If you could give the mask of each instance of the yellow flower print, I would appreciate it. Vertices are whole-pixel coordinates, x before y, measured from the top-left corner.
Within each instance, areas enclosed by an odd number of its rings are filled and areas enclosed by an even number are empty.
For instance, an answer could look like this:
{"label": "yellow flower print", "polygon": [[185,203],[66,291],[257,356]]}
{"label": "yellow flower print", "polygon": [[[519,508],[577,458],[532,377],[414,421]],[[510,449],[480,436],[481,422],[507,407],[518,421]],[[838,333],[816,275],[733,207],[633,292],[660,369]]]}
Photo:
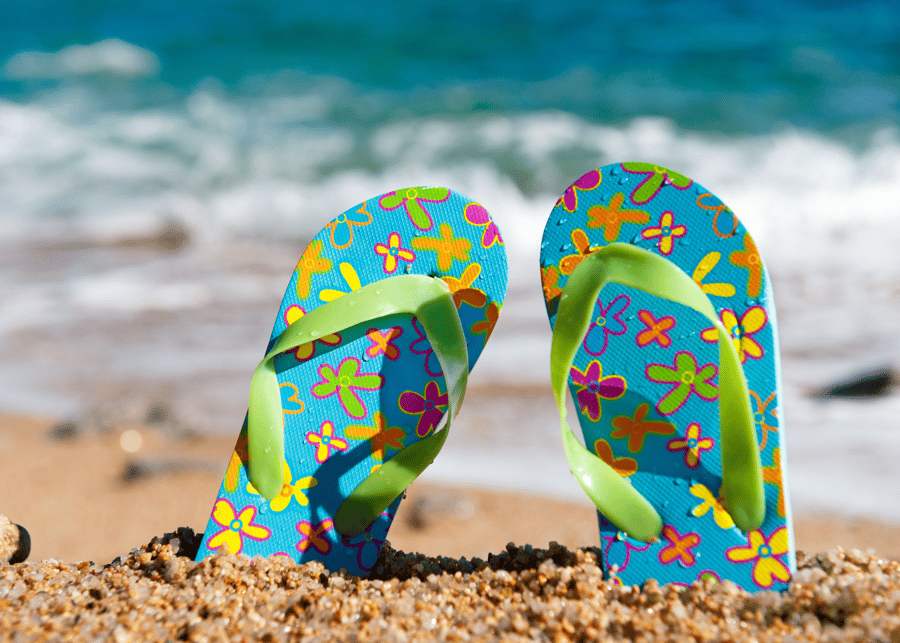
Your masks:
{"label": "yellow flower print", "polygon": [[[289,504],[292,497],[302,506],[308,506],[309,500],[304,491],[316,486],[319,482],[312,476],[302,478],[292,483],[292,475],[288,464],[285,460],[283,469],[284,473],[282,490],[270,502],[270,508],[274,511],[279,512],[284,510]],[[248,493],[255,495],[259,495],[258,491],[248,482],[246,489]]]}
{"label": "yellow flower print", "polygon": [[791,576],[789,568],[780,560],[780,556],[786,555],[789,550],[789,538],[786,526],[781,526],[772,532],[767,539],[760,529],[749,532],[747,545],[732,547],[726,550],[725,557],[730,561],[736,563],[753,563],[752,576],[755,584],[762,589],[771,588],[776,579],[782,582],[788,582]]}
{"label": "yellow flower print", "polygon": [[[721,311],[720,316],[723,326],[728,330],[742,364],[748,359],[762,359],[764,352],[762,346],[750,336],[760,331],[767,323],[768,319],[765,309],[760,306],[754,306],[745,311],[739,320],[733,311],[727,308]],[[709,343],[718,343],[718,331],[715,326],[701,331],[701,339]]]}
{"label": "yellow flower print", "polygon": [[736,289],[732,284],[726,283],[713,283],[707,284],[703,283],[703,279],[715,268],[721,258],[721,253],[714,251],[704,256],[698,264],[692,275],[692,280],[699,285],[702,291],[706,294],[723,297],[731,297],[736,293]]}
{"label": "yellow flower print", "polygon": [[231,553],[240,553],[243,548],[243,537],[262,542],[271,536],[271,530],[264,526],[253,523],[258,508],[252,505],[244,506],[239,513],[228,499],[221,498],[217,500],[211,517],[222,529],[211,537],[208,543],[209,550],[217,550],[224,546]]}
{"label": "yellow flower print", "polygon": [[319,294],[319,298],[324,302],[330,302],[344,295],[362,288],[360,280],[356,271],[350,263],[343,262],[339,264],[340,272],[348,286],[348,292],[331,289],[323,289]]}
{"label": "yellow flower print", "polygon": [[702,503],[694,507],[691,512],[694,517],[702,517],[712,508],[715,522],[721,529],[729,529],[734,526],[734,521],[723,505],[723,498],[714,496],[706,486],[698,483],[690,487],[690,493],[704,501]]}
{"label": "yellow flower print", "polygon": [[448,271],[454,259],[461,261],[469,261],[469,251],[471,247],[471,241],[463,237],[454,237],[452,227],[447,222],[439,225],[439,238],[431,237],[413,237],[411,244],[414,249],[422,251],[433,251],[437,253],[438,268],[442,271]]}
{"label": "yellow flower print", "polygon": [[332,263],[330,259],[320,257],[323,247],[323,242],[320,240],[314,240],[308,246],[299,260],[295,270],[297,273],[297,294],[300,299],[305,299],[309,297],[311,281],[313,274],[318,273],[325,273],[331,271],[332,267]]}

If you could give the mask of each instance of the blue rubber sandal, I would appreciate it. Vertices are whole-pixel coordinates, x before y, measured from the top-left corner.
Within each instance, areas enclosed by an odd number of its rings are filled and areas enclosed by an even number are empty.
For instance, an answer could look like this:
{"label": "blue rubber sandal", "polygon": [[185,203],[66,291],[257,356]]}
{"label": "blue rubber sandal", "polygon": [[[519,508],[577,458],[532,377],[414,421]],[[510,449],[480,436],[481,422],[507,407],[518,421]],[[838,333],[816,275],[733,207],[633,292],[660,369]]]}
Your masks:
{"label": "blue rubber sandal", "polygon": [[[753,240],[730,210],[706,189],[671,170],[644,163],[623,163],[593,170],[574,183],[557,203],[545,228],[541,254],[541,278],[553,332],[551,375],[560,413],[564,447],[577,480],[598,507],[604,570],[623,584],[638,584],[649,578],[687,585],[699,579],[730,580],[747,589],[785,589],[796,566],[790,509],[787,496],[780,404],[780,369],[771,285]],[[565,383],[577,404],[586,449],[566,425]]]}
{"label": "blue rubber sandal", "polygon": [[350,209],[325,226],[304,251],[284,296],[266,354],[252,378],[248,414],[216,499],[197,559],[224,548],[233,553],[286,556],[297,562],[321,560],[328,568],[366,577],[376,561],[405,489],[436,457],[463,398],[468,372],[480,355],[497,320],[506,290],[507,266],[502,237],[483,206],[448,188],[421,187],[388,193]]}

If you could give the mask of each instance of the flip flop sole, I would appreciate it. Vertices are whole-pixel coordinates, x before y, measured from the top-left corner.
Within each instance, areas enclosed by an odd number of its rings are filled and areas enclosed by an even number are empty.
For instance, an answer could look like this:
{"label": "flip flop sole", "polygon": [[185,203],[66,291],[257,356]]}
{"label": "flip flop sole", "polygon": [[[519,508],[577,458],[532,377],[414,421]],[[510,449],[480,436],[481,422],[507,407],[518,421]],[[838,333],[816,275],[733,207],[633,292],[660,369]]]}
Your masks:
{"label": "flip flop sole", "polygon": [[[402,495],[362,535],[343,540],[334,529],[334,515],[348,495],[376,468],[401,451],[431,434],[448,408],[447,387],[441,367],[418,320],[410,314],[394,314],[323,337],[275,358],[285,424],[285,463],[283,492],[270,501],[263,499],[248,481],[246,421],[220,488],[197,559],[227,545],[228,551],[250,555],[285,555],[297,562],[320,560],[331,570],[343,569],[365,577],[376,560]],[[269,349],[288,325],[314,309],[363,286],[397,275],[419,274],[443,278],[454,297],[466,339],[470,369],[477,360],[495,324],[505,295],[507,267],[502,239],[484,207],[461,194],[444,188],[418,187],[386,194],[351,208],[334,219],[310,242],[292,275],[273,328]]]}
{"label": "flip flop sole", "polygon": [[762,528],[746,535],[733,525],[720,500],[722,461],[719,449],[718,352],[715,332],[708,318],[687,307],[620,284],[609,284],[600,291],[589,326],[568,379],[587,447],[629,479],[661,515],[664,525],[661,541],[649,545],[629,538],[599,515],[604,569],[628,585],[650,579],[687,584],[704,577],[732,580],[747,589],[783,589],[796,564],[786,484],[780,402],[780,374],[775,315],[769,278],[751,237],[730,210],[708,190],[680,174],[648,164],[626,163],[602,167],[583,176],[568,189],[552,211],[541,245],[541,277],[551,325],[555,324],[556,306],[568,276],[591,250],[615,242],[628,242],[661,255],[692,277],[707,295],[735,344],[749,387],[763,469],[766,515]]}

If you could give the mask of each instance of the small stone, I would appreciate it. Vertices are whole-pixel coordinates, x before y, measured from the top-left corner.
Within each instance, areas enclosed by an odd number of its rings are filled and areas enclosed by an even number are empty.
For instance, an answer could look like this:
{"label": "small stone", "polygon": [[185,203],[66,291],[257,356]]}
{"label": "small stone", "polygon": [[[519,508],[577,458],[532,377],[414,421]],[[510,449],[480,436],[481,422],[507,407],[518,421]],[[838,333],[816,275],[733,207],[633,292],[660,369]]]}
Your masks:
{"label": "small stone", "polygon": [[30,535],[27,530],[19,525],[13,523],[6,517],[0,514],[0,564],[16,564],[25,561],[30,553],[31,543]]}

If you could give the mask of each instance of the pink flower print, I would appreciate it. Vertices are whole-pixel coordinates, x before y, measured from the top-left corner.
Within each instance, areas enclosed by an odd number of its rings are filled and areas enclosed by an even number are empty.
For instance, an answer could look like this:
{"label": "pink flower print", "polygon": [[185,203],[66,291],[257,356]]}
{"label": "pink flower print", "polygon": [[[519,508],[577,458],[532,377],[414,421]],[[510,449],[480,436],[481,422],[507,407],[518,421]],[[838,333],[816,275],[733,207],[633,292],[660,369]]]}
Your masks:
{"label": "pink flower print", "polygon": [[[385,532],[385,526],[379,523],[383,520],[376,520],[361,534],[343,542],[347,547],[357,549],[357,562],[360,568],[364,571],[368,571],[373,567],[379,556],[385,540],[377,538],[373,531]],[[391,518],[390,514],[383,513],[380,518],[386,518],[387,525],[389,525]]]}
{"label": "pink flower print", "polygon": [[[764,354],[764,350],[758,342],[751,337],[765,327],[768,321],[765,309],[760,306],[752,306],[738,319],[732,309],[723,309],[720,314],[723,326],[728,330],[742,364],[748,359],[761,359]],[[718,329],[714,326],[701,332],[701,339],[712,344],[718,342]]]}
{"label": "pink flower print", "polygon": [[448,393],[441,394],[438,385],[435,381],[429,381],[426,386],[424,396],[412,391],[406,391],[400,395],[399,406],[404,413],[411,415],[420,415],[416,428],[417,437],[425,437],[437,426],[444,414],[444,410],[448,405]]}
{"label": "pink flower print", "polygon": [[324,555],[329,553],[331,549],[331,542],[323,536],[333,528],[333,519],[325,519],[316,526],[307,521],[299,521],[296,525],[296,530],[300,533],[301,537],[295,546],[299,552],[304,553],[312,546],[315,550]]}
{"label": "pink flower print", "polygon": [[684,461],[686,466],[692,469],[696,469],[699,466],[702,452],[710,450],[714,447],[716,441],[712,438],[702,436],[701,431],[701,424],[694,422],[688,425],[684,438],[675,438],[668,441],[666,449],[671,452],[684,451]]}
{"label": "pink flower print", "polygon": [[561,203],[565,210],[570,213],[574,212],[578,206],[578,190],[587,191],[592,190],[598,187],[603,179],[599,169],[594,169],[585,174],[568,187],[565,192],[556,205],[558,207]]}
{"label": "pink flower print", "polygon": [[[316,339],[310,342],[301,345],[294,349],[294,355],[296,360],[300,362],[306,362],[314,357],[316,350],[316,342],[332,347],[339,345],[342,341],[341,335],[334,333]],[[285,310],[283,318],[287,326],[289,326],[306,315],[306,311],[298,305],[295,304],[290,306]]]}
{"label": "pink flower print", "polygon": [[503,241],[498,228],[489,215],[488,211],[480,204],[474,202],[466,205],[464,212],[464,217],[467,222],[475,226],[486,226],[481,239],[481,244],[483,248],[489,248],[495,244],[504,245]]}
{"label": "pink flower print", "polygon": [[767,539],[761,530],[749,531],[747,545],[732,547],[725,551],[725,557],[731,562],[740,564],[753,563],[752,576],[754,583],[762,589],[770,589],[776,580],[786,583],[790,580],[790,571],[781,558],[789,552],[789,541],[787,529],[784,525],[774,530]]}
{"label": "pink flower print", "polygon": [[661,548],[658,554],[659,561],[664,565],[668,565],[677,561],[686,566],[693,566],[696,562],[696,556],[691,550],[701,544],[702,539],[700,535],[695,532],[689,532],[683,536],[671,525],[663,525],[662,536],[668,544]]}
{"label": "pink flower print", "polygon": [[600,314],[590,327],[585,337],[583,344],[586,351],[593,356],[600,356],[605,352],[610,335],[618,336],[626,333],[627,327],[621,316],[630,304],[630,298],[626,295],[619,295],[613,299],[605,310],[600,300],[596,301],[600,309]]}
{"label": "pink flower print", "polygon": [[681,409],[691,395],[695,394],[707,401],[715,400],[718,396],[717,386],[709,381],[718,374],[718,366],[709,362],[698,369],[698,363],[695,356],[687,351],[679,351],[675,357],[674,368],[662,364],[652,363],[647,366],[645,373],[648,380],[658,383],[673,384],[672,388],[661,398],[656,407],[661,415],[670,415]]}
{"label": "pink flower print", "polygon": [[209,550],[217,550],[224,545],[228,552],[236,554],[243,550],[243,537],[258,541],[266,541],[271,535],[271,530],[263,525],[255,524],[253,521],[256,516],[257,508],[253,505],[244,506],[239,513],[228,499],[220,498],[216,501],[211,518],[223,529],[211,537],[208,543]]}
{"label": "pink flower print", "polygon": [[624,532],[620,531],[614,536],[605,536],[601,539],[606,542],[606,546],[604,550],[604,559],[608,568],[615,568],[616,571],[624,571],[629,565],[632,552],[645,552],[650,548],[651,544],[638,541],[631,538]]}
{"label": "pink flower print", "polygon": [[402,327],[392,327],[385,331],[374,328],[371,328],[366,331],[366,337],[373,344],[365,349],[365,354],[373,358],[383,354],[388,359],[392,361],[396,361],[400,354],[398,347],[393,344],[393,340],[400,337],[403,333]]}
{"label": "pink flower print", "polygon": [[659,238],[658,249],[662,254],[667,256],[672,253],[674,244],[673,239],[685,236],[688,228],[684,225],[673,226],[674,216],[671,211],[666,211],[661,215],[658,227],[650,227],[643,230],[641,234],[642,238],[646,239]]}
{"label": "pink flower print", "polygon": [[376,373],[359,373],[360,365],[360,360],[354,357],[348,357],[341,361],[336,372],[333,366],[326,363],[319,366],[318,373],[322,379],[313,386],[311,391],[314,397],[321,400],[337,394],[340,402],[346,414],[356,419],[363,419],[367,414],[367,408],[356,392],[358,390],[372,391],[380,389],[384,383],[383,375]]}
{"label": "pink flower print", "polygon": [[383,266],[383,272],[389,274],[394,273],[398,266],[398,261],[404,261],[408,263],[414,262],[416,258],[415,252],[401,246],[401,237],[399,233],[395,232],[391,232],[388,237],[388,244],[379,243],[375,243],[374,250],[377,255],[384,257]]}
{"label": "pink flower print", "polygon": [[441,203],[447,201],[450,196],[450,189],[434,187],[414,187],[403,190],[391,192],[382,196],[379,201],[380,207],[387,211],[392,211],[402,206],[410,222],[418,229],[422,231],[427,231],[433,229],[433,221],[424,203]]}
{"label": "pink flower print", "polygon": [[344,451],[349,447],[347,441],[342,438],[334,436],[334,424],[326,419],[321,425],[318,433],[312,431],[306,432],[306,440],[308,444],[315,446],[315,459],[317,463],[321,464],[327,461],[333,450]]}
{"label": "pink flower print", "polygon": [[641,309],[638,313],[638,317],[644,324],[647,328],[639,332],[636,337],[636,342],[638,346],[643,348],[654,342],[663,348],[668,348],[672,343],[672,339],[667,333],[675,327],[677,322],[674,317],[666,316],[656,319],[649,310]]}
{"label": "pink flower print", "polygon": [[426,335],[420,327],[418,320],[414,317],[411,322],[418,338],[410,345],[411,352],[418,355],[425,355],[425,369],[428,374],[433,377],[437,377],[443,375],[442,368]]}
{"label": "pink flower print", "polygon": [[580,387],[577,392],[576,396],[581,412],[594,422],[599,420],[602,412],[600,399],[615,400],[621,398],[627,390],[627,384],[623,377],[616,375],[603,377],[602,366],[598,360],[592,360],[584,372],[573,366],[570,370],[570,376],[573,383]]}

